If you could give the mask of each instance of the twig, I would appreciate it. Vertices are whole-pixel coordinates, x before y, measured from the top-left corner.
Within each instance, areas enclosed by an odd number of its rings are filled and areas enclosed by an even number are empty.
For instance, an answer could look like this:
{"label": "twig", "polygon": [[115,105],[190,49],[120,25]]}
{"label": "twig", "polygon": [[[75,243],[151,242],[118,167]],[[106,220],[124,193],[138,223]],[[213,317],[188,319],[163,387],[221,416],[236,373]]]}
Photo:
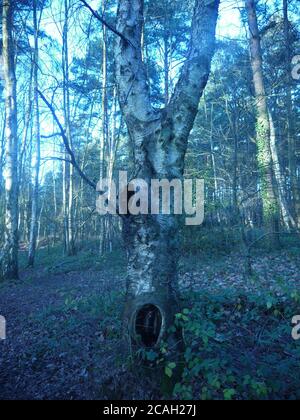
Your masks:
{"label": "twig", "polygon": [[60,131],[59,133],[54,133],[50,135],[41,135],[41,138],[45,139],[49,139],[55,137],[61,136],[61,135]]}
{"label": "twig", "polygon": [[89,10],[96,19],[98,20],[106,27],[111,31],[118,36],[124,41],[134,47],[134,46],[131,41],[114,27],[110,24],[96,11],[84,0],[80,0],[84,5],[85,7],[89,9]]}

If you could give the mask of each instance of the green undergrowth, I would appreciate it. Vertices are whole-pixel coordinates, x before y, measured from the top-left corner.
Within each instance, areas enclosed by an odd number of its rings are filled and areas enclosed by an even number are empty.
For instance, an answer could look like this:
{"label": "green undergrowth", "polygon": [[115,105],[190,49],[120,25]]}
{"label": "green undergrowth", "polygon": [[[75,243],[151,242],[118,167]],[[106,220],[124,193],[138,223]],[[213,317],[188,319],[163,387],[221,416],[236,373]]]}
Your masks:
{"label": "green undergrowth", "polygon": [[[240,254],[245,253],[244,247],[241,236],[241,230],[239,225],[230,228],[226,227],[216,227],[212,229],[204,225],[204,226],[195,227],[192,229],[185,227],[182,229],[181,236],[181,242],[183,246],[184,255],[200,255],[204,257],[209,256],[223,256],[235,252]],[[266,248],[266,242],[268,242],[268,237],[265,236],[266,232],[261,229],[252,229],[250,230],[246,230],[247,244],[251,249],[251,255],[256,256],[262,252],[265,253],[271,250]],[[280,250],[298,250],[298,256],[300,251],[300,234],[282,232],[280,235]]]}
{"label": "green undergrowth", "polygon": [[[106,253],[105,255],[101,256],[98,249],[92,246],[87,246],[78,251],[75,256],[70,256],[64,255],[62,246],[58,246],[50,249],[45,248],[41,249],[37,252],[37,256],[35,265],[35,269],[42,269],[51,274],[63,274],[71,272],[80,272],[92,269],[96,271],[109,271],[116,275],[124,273],[124,267],[126,267],[126,262],[124,253],[121,249],[111,253]],[[21,268],[26,268],[27,261],[26,257],[26,253],[21,253],[20,258]]]}
{"label": "green undergrowth", "polygon": [[159,366],[163,365],[165,378],[163,384],[173,378],[172,396],[177,399],[212,400],[240,400],[273,399],[294,400],[300,398],[300,341],[295,341],[292,337],[292,319],[296,314],[300,314],[300,291],[285,287],[285,296],[279,297],[265,293],[249,295],[236,294],[231,291],[213,295],[205,292],[185,294],[182,312],[176,316],[176,326],[183,329],[185,345],[185,352],[181,356],[179,364],[167,357],[168,351],[165,347],[159,352],[146,352],[146,356]]}
{"label": "green undergrowth", "polygon": [[[300,294],[296,281],[289,281],[289,272],[285,272],[285,258],[298,262],[300,250],[297,241],[290,237],[285,237],[281,267],[273,280],[277,285],[271,291],[262,284],[252,292],[238,291],[233,287],[212,291],[185,292],[182,298],[182,311],[177,316],[174,328],[182,328],[184,332],[185,352],[170,359],[167,348],[143,351],[143,356],[160,374],[153,374],[153,388],[156,392],[159,383],[161,395],[153,394],[157,398],[165,397],[183,400],[197,400],[218,399],[222,400],[263,399],[300,399],[300,342],[292,338],[292,318],[300,313]],[[121,321],[124,296],[118,287],[105,290],[101,293],[93,291],[84,296],[72,289],[65,290],[63,286],[57,290],[57,301],[31,317],[28,323],[35,325],[42,334],[31,342],[24,357],[33,360],[37,370],[42,369],[49,359],[58,359],[60,354],[67,354],[77,364],[79,370],[88,371],[93,382],[90,386],[98,399],[103,397],[103,372],[107,370],[113,379],[108,388],[114,397],[120,392],[135,395],[134,384],[140,385],[141,372],[145,372],[143,366],[130,365],[127,351],[121,347],[122,337]],[[113,274],[117,277],[125,275],[126,263],[124,253],[120,251],[100,257],[96,248],[85,247],[74,257],[63,256],[61,248],[39,250],[36,270],[42,269],[52,274],[61,274],[92,269],[96,271]],[[187,254],[182,263],[182,269],[201,269],[206,264],[211,268],[204,276],[211,275],[213,281],[216,271],[222,274],[231,270],[223,252],[202,250],[200,254]],[[136,381],[131,379],[131,389],[127,391],[125,380],[120,380],[117,389],[113,388],[117,379],[119,366],[136,376]],[[273,254],[264,254],[270,257],[269,265],[272,269],[281,257],[280,251]],[[260,285],[262,273],[258,276],[255,270],[259,267],[255,266],[252,281]],[[264,256],[263,252],[258,248],[253,254]]]}

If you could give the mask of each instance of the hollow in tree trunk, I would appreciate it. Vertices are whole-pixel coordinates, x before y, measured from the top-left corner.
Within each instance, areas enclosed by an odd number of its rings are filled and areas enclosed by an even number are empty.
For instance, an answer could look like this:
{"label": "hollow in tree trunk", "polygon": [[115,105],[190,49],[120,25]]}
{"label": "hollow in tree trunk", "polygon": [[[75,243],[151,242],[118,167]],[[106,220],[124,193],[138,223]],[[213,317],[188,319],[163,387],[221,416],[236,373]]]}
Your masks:
{"label": "hollow in tree trunk", "polygon": [[[198,111],[198,105],[209,76],[215,41],[215,31],[218,13],[219,0],[196,0],[191,31],[191,38],[188,54],[175,90],[166,107],[162,110],[154,110],[150,100],[149,83],[142,57],[143,0],[119,0],[117,30],[123,35],[118,40],[115,54],[116,62],[116,71],[120,106],[125,119],[133,148],[135,173],[133,178],[140,178],[149,183],[151,179],[182,179],[184,170],[184,160],[188,142],[188,138]],[[177,298],[177,263],[179,255],[178,232],[180,224],[175,215],[128,216],[124,218],[124,238],[128,254],[128,270],[127,299],[124,322],[125,330],[133,343],[140,340],[140,344],[150,347],[156,346],[165,337],[169,327],[173,324],[175,314],[179,309]],[[177,337],[173,336],[172,341],[177,345]]]}

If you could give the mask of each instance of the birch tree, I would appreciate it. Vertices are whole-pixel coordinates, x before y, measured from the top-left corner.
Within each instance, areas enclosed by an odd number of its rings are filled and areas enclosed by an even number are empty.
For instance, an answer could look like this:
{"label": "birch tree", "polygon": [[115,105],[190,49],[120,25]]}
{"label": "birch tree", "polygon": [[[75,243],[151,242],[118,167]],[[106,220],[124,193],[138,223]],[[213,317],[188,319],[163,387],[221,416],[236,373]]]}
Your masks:
{"label": "birch tree", "polygon": [[[117,31],[122,35],[118,37],[115,53],[116,68],[120,107],[123,113],[131,140],[134,146],[135,166],[134,177],[142,179],[149,183],[151,179],[182,179],[184,170],[184,160],[189,138],[198,109],[198,105],[209,76],[215,41],[215,31],[218,14],[219,0],[196,0],[195,4],[188,55],[175,90],[167,106],[162,110],[155,110],[151,105],[149,83],[142,56],[143,0],[119,0]],[[165,334],[169,326],[173,323],[175,314],[178,310],[177,289],[177,263],[180,249],[178,235],[180,224],[178,216],[172,215],[146,216],[141,215],[124,217],[123,231],[128,257],[127,303],[125,313],[125,329],[134,341],[141,340],[143,345],[155,346]]]}
{"label": "birch tree", "polygon": [[[65,248],[67,255],[71,256],[76,254],[75,243],[74,210],[74,167],[68,162],[64,162],[64,181],[63,190],[65,234]],[[63,92],[64,116],[66,136],[71,149],[73,148],[72,140],[71,127],[70,92],[70,83],[69,79],[70,75],[69,52],[69,31],[70,9],[71,5],[69,0],[64,0],[64,15],[63,38],[63,50],[62,54],[63,74]]]}
{"label": "birch tree", "polygon": [[292,58],[290,39],[290,27],[288,7],[288,0],[283,0],[284,31],[284,41],[286,53],[285,59],[286,61],[286,96],[287,118],[288,147],[289,174],[291,182],[291,187],[293,199],[293,208],[299,230],[300,228],[300,197],[299,180],[297,176],[296,143],[296,133],[293,113],[292,76],[291,66]]}
{"label": "birch tree", "polygon": [[33,68],[34,94],[34,128],[35,148],[34,177],[33,185],[32,202],[31,214],[30,235],[28,265],[33,266],[34,265],[37,241],[38,223],[39,199],[39,178],[41,158],[40,129],[39,94],[38,96],[39,82],[38,76],[39,70],[39,42],[37,8],[37,0],[33,0],[33,13],[34,35],[34,45]]}
{"label": "birch tree", "polygon": [[2,21],[3,53],[3,67],[5,86],[5,108],[6,112],[5,129],[5,140],[6,144],[4,177],[5,181],[5,210],[4,245],[0,257],[0,278],[5,279],[14,279],[18,278],[18,148],[17,125],[16,75],[15,68],[15,51],[13,35],[13,23],[14,9],[12,0],[7,0],[3,2]]}
{"label": "birch tree", "polygon": [[[108,70],[107,59],[107,30],[105,26],[103,26],[102,37],[102,122],[100,138],[100,178],[98,179],[103,179],[105,176],[106,165],[105,164],[105,153],[107,145],[108,135],[108,106],[107,83]],[[105,219],[102,217],[100,220],[100,255],[103,255],[105,248]],[[106,5],[106,0],[103,0],[102,5],[102,13],[104,13]]]}

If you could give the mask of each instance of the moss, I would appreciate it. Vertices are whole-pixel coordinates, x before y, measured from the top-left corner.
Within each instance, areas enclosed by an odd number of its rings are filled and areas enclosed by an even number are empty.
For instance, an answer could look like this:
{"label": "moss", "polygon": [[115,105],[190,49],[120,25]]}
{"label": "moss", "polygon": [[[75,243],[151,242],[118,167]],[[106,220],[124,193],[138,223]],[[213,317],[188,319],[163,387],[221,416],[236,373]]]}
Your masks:
{"label": "moss", "polygon": [[263,209],[265,222],[268,224],[275,218],[278,217],[279,210],[272,182],[272,161],[270,148],[269,141],[269,126],[268,121],[264,118],[259,118],[256,128],[257,134],[257,146],[258,150],[257,157],[259,171],[260,175],[261,189],[261,195],[263,203]]}

